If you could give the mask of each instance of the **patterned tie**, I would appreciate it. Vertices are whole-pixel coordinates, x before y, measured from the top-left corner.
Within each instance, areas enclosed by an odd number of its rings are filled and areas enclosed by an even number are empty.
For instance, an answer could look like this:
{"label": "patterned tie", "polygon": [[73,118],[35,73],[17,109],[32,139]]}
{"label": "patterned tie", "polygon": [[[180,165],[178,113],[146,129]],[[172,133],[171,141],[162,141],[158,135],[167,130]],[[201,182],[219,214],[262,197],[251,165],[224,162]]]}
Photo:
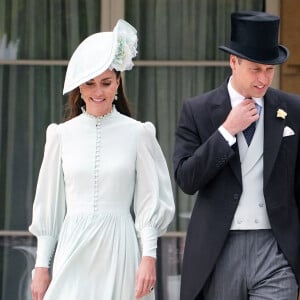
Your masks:
{"label": "patterned tie", "polygon": [[[245,137],[246,141],[248,145],[249,146],[252,140],[253,136],[255,132],[256,126],[256,122],[253,122],[250,126],[243,131],[243,133]],[[258,110],[258,114],[260,114],[261,110],[261,106],[259,104],[255,103],[256,109]]]}

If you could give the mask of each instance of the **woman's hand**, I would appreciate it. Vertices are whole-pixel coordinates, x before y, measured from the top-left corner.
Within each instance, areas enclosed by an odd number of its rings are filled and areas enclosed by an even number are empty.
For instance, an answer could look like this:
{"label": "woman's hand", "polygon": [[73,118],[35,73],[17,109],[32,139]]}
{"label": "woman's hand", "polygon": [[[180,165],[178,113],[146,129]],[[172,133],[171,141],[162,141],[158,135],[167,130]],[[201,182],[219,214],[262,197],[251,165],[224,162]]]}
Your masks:
{"label": "woman's hand", "polygon": [[136,298],[139,299],[152,292],[156,282],[156,259],[152,257],[148,256],[143,256],[140,264],[137,271],[136,276]]}
{"label": "woman's hand", "polygon": [[35,300],[43,300],[45,294],[51,281],[48,268],[40,267],[36,267],[34,271],[34,274],[33,279],[31,285],[32,299]]}

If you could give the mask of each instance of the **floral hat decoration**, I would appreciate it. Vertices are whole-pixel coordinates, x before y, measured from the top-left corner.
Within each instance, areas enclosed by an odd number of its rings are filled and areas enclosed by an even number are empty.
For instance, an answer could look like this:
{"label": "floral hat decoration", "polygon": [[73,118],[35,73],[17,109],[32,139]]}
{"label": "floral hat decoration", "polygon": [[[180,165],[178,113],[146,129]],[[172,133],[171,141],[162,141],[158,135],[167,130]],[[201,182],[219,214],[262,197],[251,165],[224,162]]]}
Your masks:
{"label": "floral hat decoration", "polygon": [[63,91],[63,94],[66,94],[85,82],[101,74],[108,69],[119,71],[131,70],[133,66],[132,60],[137,54],[137,32],[135,28],[127,22],[123,20],[119,20],[114,28],[112,32],[100,32],[91,35],[81,42],[74,52],[69,61],[66,73]]}

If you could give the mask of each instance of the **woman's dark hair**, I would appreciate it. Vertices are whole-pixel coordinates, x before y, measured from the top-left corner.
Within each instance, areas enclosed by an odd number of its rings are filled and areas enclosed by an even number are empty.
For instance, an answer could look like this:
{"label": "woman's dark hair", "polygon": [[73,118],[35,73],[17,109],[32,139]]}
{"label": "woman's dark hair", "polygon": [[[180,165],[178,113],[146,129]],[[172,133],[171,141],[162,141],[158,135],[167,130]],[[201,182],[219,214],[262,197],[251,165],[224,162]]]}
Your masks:
{"label": "woman's dark hair", "polygon": [[[79,87],[77,87],[69,93],[68,101],[65,107],[65,121],[69,120],[81,114],[82,113],[81,106],[85,106],[85,102],[82,100],[80,92]],[[114,100],[113,103],[118,111],[122,114],[131,117],[132,115],[129,105],[129,103],[125,94],[122,82],[121,72],[115,71],[117,78],[119,78],[119,85],[117,90],[118,100]]]}

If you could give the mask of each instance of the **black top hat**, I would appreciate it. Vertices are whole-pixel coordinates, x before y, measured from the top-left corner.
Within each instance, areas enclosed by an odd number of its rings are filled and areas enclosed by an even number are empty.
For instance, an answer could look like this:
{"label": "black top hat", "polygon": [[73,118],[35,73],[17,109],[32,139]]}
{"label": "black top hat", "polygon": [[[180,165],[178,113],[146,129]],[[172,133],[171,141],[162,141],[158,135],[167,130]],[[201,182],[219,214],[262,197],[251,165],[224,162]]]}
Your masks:
{"label": "black top hat", "polygon": [[229,53],[251,61],[263,64],[269,64],[271,65],[280,64],[286,61],[289,56],[289,50],[285,47],[278,44],[279,17],[264,12],[248,11],[242,11],[231,14],[231,36],[230,47],[220,46],[219,49]]}

